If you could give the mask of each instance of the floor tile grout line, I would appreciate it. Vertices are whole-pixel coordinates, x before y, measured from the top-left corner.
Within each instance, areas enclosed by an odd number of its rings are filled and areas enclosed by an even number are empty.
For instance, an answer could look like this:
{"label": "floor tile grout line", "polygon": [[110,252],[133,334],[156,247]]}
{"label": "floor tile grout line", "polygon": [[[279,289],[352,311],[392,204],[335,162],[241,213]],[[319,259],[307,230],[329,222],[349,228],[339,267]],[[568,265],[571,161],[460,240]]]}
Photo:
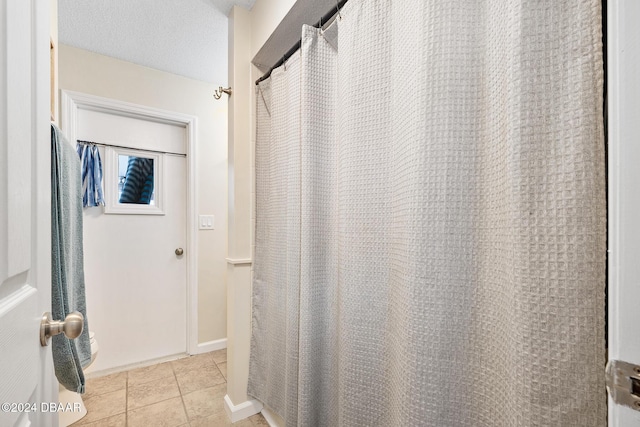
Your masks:
{"label": "floor tile grout line", "polygon": [[[186,394],[180,385],[180,383],[178,380],[178,373],[172,362],[170,366],[171,368],[172,376],[174,377],[185,412],[188,420],[189,416],[183,396],[192,393],[199,391],[200,390],[194,390]],[[127,412],[139,410],[139,409],[175,398],[178,396],[173,396],[165,399],[144,405],[138,408],[133,408],[129,410],[127,400]],[[220,372],[222,379],[223,377],[223,382],[218,384],[212,385],[212,387],[223,384],[226,384],[226,380]],[[195,368],[185,372],[195,371],[200,368]],[[142,384],[147,384],[152,381],[149,381]],[[215,361],[212,360],[212,361],[215,366]],[[164,377],[161,379],[168,378],[169,377]]]}
{"label": "floor tile grout line", "polygon": [[135,408],[133,408],[129,411],[129,409],[127,412],[134,412],[148,407],[151,406],[171,400],[182,396],[174,396],[172,397],[166,398],[146,405]]}
{"label": "floor tile grout line", "polygon": [[181,386],[177,378],[176,370],[175,369],[173,364],[172,362],[171,366],[174,376],[174,378],[178,387],[179,393],[180,393],[180,397],[185,415],[187,420],[187,424],[191,425],[190,420],[189,414],[187,411],[186,404],[185,404]]}
{"label": "floor tile grout line", "polygon": [[225,383],[226,383],[226,379],[225,375],[223,375],[220,369],[214,359],[213,363],[217,370],[220,375],[225,379]]}
{"label": "floor tile grout line", "polygon": [[[227,380],[225,373],[224,375],[219,367],[219,363],[214,360],[214,363],[218,369],[225,380],[225,384]],[[225,363],[226,365],[226,359],[225,362],[219,362],[221,363]]]}
{"label": "floor tile grout line", "polygon": [[[139,407],[129,409],[128,406],[128,393],[127,396],[127,413],[130,412],[136,411],[159,403],[165,402],[169,400],[174,399],[177,397],[181,397],[182,395],[179,384],[175,375],[174,373],[173,375],[174,379],[179,392],[179,396],[173,396],[169,397],[146,404]],[[163,377],[159,379],[163,379],[168,378],[170,377]],[[147,384],[149,383],[144,383]]]}
{"label": "floor tile grout line", "polygon": [[125,427],[128,427],[128,411],[129,413],[128,406],[128,400],[129,390],[128,392],[129,386],[129,371],[126,371],[125,392],[126,393],[125,398]]}
{"label": "floor tile grout line", "polygon": [[[127,403],[127,390],[125,385],[124,391],[125,389],[125,404],[124,411],[109,415],[105,415],[104,417],[88,422],[86,417],[89,415],[89,411],[85,404],[85,409],[87,409],[87,413],[79,420],[70,425],[70,427],[82,427],[89,424],[93,424],[100,421],[123,414],[125,414],[125,419],[126,421]],[[89,397],[92,399],[106,394],[115,393],[120,391],[123,389],[118,389],[112,391],[103,393],[95,396]],[[86,402],[83,398],[83,403]]]}
{"label": "floor tile grout line", "polygon": [[[132,370],[124,371],[125,375],[125,385],[124,390],[125,394],[124,409],[123,413],[124,415],[125,426],[129,426],[129,421],[130,412],[139,410],[145,407],[163,402],[172,399],[178,396],[171,397],[155,402],[144,405],[130,410],[128,404],[129,400],[129,389],[147,384],[156,380],[146,381],[139,384],[132,385],[130,382],[130,374]],[[172,375],[177,386],[182,405],[187,421],[188,426],[193,421],[189,416],[184,398],[186,394],[193,393],[200,390],[196,390],[186,393],[178,380],[178,375],[179,361],[187,359],[196,355],[192,355],[186,358],[180,359],[173,361],[168,361],[171,372],[170,376],[164,376],[158,379],[168,378]],[[189,369],[184,373],[201,369],[211,366],[211,361],[216,368],[217,372],[223,380],[221,383],[211,385],[207,388],[223,385],[227,385],[227,379],[218,364],[229,362],[226,359],[218,361],[214,359],[212,351],[205,359],[206,363],[201,366],[193,367],[193,369]],[[110,416],[91,422],[98,422],[110,417]],[[254,421],[250,420],[252,426],[256,425]],[[95,397],[102,395],[107,393],[103,393]],[[119,414],[114,414],[112,416],[116,416]]]}

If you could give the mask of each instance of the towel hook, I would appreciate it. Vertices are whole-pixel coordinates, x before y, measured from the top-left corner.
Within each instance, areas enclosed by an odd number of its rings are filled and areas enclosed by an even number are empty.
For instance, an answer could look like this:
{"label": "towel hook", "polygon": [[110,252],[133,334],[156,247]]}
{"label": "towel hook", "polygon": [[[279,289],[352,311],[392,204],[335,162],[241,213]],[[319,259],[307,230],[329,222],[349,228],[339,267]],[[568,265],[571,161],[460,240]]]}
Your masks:
{"label": "towel hook", "polygon": [[225,93],[229,96],[233,95],[232,94],[232,90],[231,87],[225,88],[224,88],[220,86],[218,90],[217,88],[214,92],[214,95],[213,95],[216,100],[219,100],[222,96],[223,93]]}

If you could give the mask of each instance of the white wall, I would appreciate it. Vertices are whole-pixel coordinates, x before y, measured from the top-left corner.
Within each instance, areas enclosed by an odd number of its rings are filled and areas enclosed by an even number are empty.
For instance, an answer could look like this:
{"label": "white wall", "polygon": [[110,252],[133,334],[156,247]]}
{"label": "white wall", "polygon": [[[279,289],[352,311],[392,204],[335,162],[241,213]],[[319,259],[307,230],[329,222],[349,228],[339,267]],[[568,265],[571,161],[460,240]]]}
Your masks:
{"label": "white wall", "polygon": [[[227,98],[216,101],[212,95],[216,87],[212,84],[171,74],[64,45],[59,45],[59,89],[79,92],[191,115],[198,117],[197,139],[198,201],[197,214],[215,214],[215,231],[198,231],[198,342],[203,343],[226,337],[226,264],[225,260],[227,245]],[[218,54],[225,55],[226,45]]]}

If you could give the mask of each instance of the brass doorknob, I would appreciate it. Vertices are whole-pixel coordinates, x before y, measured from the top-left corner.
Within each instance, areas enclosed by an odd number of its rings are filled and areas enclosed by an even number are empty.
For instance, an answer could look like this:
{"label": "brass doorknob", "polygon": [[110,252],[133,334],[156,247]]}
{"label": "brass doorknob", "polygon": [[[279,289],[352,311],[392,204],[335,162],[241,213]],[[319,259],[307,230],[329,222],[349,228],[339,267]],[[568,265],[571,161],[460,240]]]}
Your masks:
{"label": "brass doorknob", "polygon": [[68,339],[75,339],[82,333],[84,325],[84,319],[82,314],[78,312],[73,312],[68,314],[63,321],[56,321],[52,320],[51,312],[44,313],[41,321],[40,334],[40,338],[41,346],[47,346],[49,342],[49,337],[63,333]]}
{"label": "brass doorknob", "polygon": [[184,252],[182,248],[178,248],[175,250],[175,254],[178,256],[184,255],[183,254]]}

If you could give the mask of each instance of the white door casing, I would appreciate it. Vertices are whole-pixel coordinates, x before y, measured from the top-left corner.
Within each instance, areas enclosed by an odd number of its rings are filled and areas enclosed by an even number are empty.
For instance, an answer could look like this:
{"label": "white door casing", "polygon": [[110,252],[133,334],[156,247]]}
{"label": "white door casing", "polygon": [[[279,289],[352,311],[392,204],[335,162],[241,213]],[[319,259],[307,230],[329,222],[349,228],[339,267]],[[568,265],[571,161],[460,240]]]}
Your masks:
{"label": "white door casing", "polygon": [[[640,192],[638,185],[640,178],[640,34],[637,27],[640,20],[640,3],[636,0],[609,0],[607,13],[608,87],[608,242],[608,302],[609,306],[608,333],[608,360],[618,360],[640,365]],[[631,427],[640,426],[640,412],[615,404],[609,397],[609,426],[614,427]]]}
{"label": "white door casing", "polygon": [[51,310],[50,152],[49,69],[49,23],[50,3],[46,1],[5,0],[0,6],[0,101],[0,183],[0,326],[0,426],[57,426],[57,414],[46,410],[49,403],[57,400],[57,382],[54,377],[50,345],[42,348],[39,341],[40,320],[43,312]]}
{"label": "white door casing", "polygon": [[[81,139],[136,148],[187,154],[187,158],[164,154],[165,210],[166,215],[100,215],[100,208],[88,209],[85,214],[85,275],[87,286],[87,301],[90,324],[100,345],[100,355],[92,367],[96,371],[110,370],[118,366],[123,367],[154,358],[187,352],[193,354],[198,352],[196,267],[197,263],[196,195],[196,117],[70,91],[62,91],[62,129],[70,141]],[[108,318],[95,318],[101,315],[95,311],[91,313],[92,303],[99,301],[113,305],[119,300],[139,306],[141,312],[153,307],[154,301],[167,293],[175,296],[175,307],[186,304],[187,318],[176,318],[176,314],[159,312],[142,323],[155,322],[158,327],[147,340],[146,350],[142,340],[121,355],[113,358],[106,355],[113,337],[108,338],[96,328],[109,322]],[[133,272],[133,266],[126,259],[138,262],[148,271],[148,279],[142,269],[126,280],[133,280],[132,292],[127,295],[112,287],[118,279],[108,272],[106,278],[98,271],[100,260],[90,254],[99,252],[94,243],[105,243],[104,226],[119,228],[121,234],[140,235],[140,227],[163,227],[159,223],[171,216],[175,219],[181,214],[182,226],[170,233],[164,232],[164,238],[175,243],[161,248],[159,244],[144,251],[136,242],[135,247],[124,244],[120,249],[121,253],[108,262],[128,263],[127,270]],[[168,322],[166,328],[180,328],[180,333],[186,334],[186,342],[178,350],[160,339],[169,331],[161,327],[161,322]],[[182,291],[174,285],[163,286],[159,278],[150,279],[170,266],[174,278],[166,282],[175,284],[176,277],[182,277]],[[124,318],[135,319],[135,313],[120,309]],[[184,257],[176,257],[173,251],[178,247],[184,248]],[[111,334],[123,336],[121,329],[114,324]],[[105,150],[101,148],[103,167],[107,168]],[[132,335],[145,336],[144,331],[133,330]],[[118,344],[121,350],[131,336]],[[174,342],[178,339],[179,331],[173,330]],[[93,138],[92,135],[101,135],[108,139]],[[183,286],[186,267],[186,288]],[[89,240],[88,234],[97,234]],[[143,130],[138,129],[139,125],[144,126]]]}

